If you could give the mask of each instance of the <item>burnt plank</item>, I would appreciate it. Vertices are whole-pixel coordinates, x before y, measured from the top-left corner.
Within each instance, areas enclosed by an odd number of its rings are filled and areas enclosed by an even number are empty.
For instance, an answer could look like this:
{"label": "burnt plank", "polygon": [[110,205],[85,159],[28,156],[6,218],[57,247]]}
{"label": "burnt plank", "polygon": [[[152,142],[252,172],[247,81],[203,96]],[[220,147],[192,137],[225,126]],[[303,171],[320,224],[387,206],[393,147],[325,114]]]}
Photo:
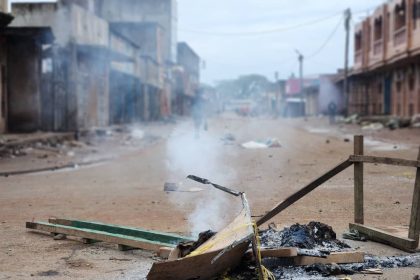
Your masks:
{"label": "burnt plank", "polygon": [[354,155],[350,156],[349,160],[354,163],[364,163],[381,164],[388,165],[401,166],[419,168],[420,166],[420,161],[402,159],[396,158],[383,157],[371,156],[357,155]]}
{"label": "burnt plank", "polygon": [[[417,170],[414,189],[412,207],[410,220],[409,233],[409,238],[416,240],[418,245],[419,241],[420,225],[420,167],[418,167]],[[420,162],[420,149],[419,147],[418,159]]]}
{"label": "burnt plank", "polygon": [[[354,219],[355,223],[364,224],[364,185],[363,187],[364,166],[363,162],[354,163]],[[354,155],[362,156],[364,152],[364,139],[362,135],[354,136]]]}
{"label": "burnt plank", "polygon": [[352,230],[356,230],[367,237],[370,240],[386,244],[404,251],[411,252],[416,249],[418,245],[416,240],[408,238],[404,238],[397,236],[385,231],[372,227],[360,224],[356,224],[350,223],[349,227],[351,231]]}

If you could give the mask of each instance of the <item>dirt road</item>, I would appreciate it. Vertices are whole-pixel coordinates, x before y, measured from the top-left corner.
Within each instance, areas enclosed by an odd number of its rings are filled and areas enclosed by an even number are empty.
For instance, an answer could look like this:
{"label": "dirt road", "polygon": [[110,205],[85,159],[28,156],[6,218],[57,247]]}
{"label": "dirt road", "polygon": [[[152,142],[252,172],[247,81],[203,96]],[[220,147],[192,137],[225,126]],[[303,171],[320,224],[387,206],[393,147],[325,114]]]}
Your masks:
{"label": "dirt road", "polygon": [[[163,139],[148,146],[123,152],[116,148],[113,160],[93,166],[69,170],[0,178],[0,279],[35,279],[49,276],[53,279],[83,278],[92,279],[143,279],[153,261],[150,254],[140,251],[120,252],[110,245],[98,245],[88,246],[72,241],[54,241],[48,236],[28,232],[24,227],[26,221],[47,219],[51,217],[65,217],[83,220],[91,220],[170,232],[194,233],[209,226],[219,228],[229,221],[237,208],[237,202],[219,192],[187,182],[184,178],[191,173],[205,177],[247,193],[255,216],[261,215],[287,196],[349,156],[353,149],[353,143],[343,141],[352,134],[362,132],[356,127],[329,127],[323,119],[295,120],[245,119],[231,116],[209,120],[209,131],[203,133],[199,139],[194,138],[192,124],[184,122],[155,130]],[[367,166],[365,178],[365,208],[366,223],[373,225],[408,225],[415,174],[415,170],[388,166]],[[344,231],[353,216],[353,182],[352,171],[350,168],[272,220],[281,225],[287,225],[315,220],[330,224],[339,232]],[[420,142],[420,130],[406,130],[365,132],[367,139],[366,154],[416,159]],[[243,142],[276,137],[281,142],[282,148],[247,150],[238,145]],[[165,193],[162,188],[166,181],[182,183],[185,189],[200,187],[204,191],[194,192]],[[363,249],[378,254],[395,254],[402,252],[371,243],[359,245]],[[418,267],[398,271],[399,279],[413,279],[413,275],[420,274]],[[235,140],[232,144],[220,140],[228,133],[234,134]],[[397,272],[389,271],[390,278]],[[22,168],[35,163],[27,162]]]}

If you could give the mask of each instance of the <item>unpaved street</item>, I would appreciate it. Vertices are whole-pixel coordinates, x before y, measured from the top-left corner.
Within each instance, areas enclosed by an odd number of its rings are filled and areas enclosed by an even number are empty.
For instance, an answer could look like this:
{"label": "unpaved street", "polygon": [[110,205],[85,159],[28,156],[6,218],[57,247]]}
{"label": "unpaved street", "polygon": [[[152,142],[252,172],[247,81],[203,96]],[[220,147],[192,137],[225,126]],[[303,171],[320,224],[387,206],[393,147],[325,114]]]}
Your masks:
{"label": "unpaved street", "polygon": [[[25,221],[46,220],[50,217],[62,217],[103,222],[184,234],[195,233],[209,226],[219,229],[231,219],[238,207],[237,202],[224,194],[189,182],[184,179],[189,174],[198,175],[247,193],[253,214],[258,217],[293,192],[349,156],[353,150],[352,133],[361,133],[360,128],[348,126],[330,130],[325,119],[293,120],[249,119],[232,116],[225,116],[209,120],[209,130],[202,133],[200,139],[195,139],[192,124],[186,121],[166,125],[164,129],[154,129],[154,133],[161,131],[171,131],[159,135],[161,139],[149,145],[121,152],[116,147],[114,159],[95,165],[76,169],[0,178],[0,279],[36,279],[48,276],[52,279],[85,278],[89,279],[144,278],[153,261],[151,254],[139,251],[120,252],[112,245],[86,245],[71,241],[55,241],[49,236],[28,232],[25,228]],[[414,169],[384,166],[367,166],[365,176],[365,209],[366,223],[371,225],[408,226],[415,173]],[[303,199],[272,221],[280,225],[288,225],[316,220],[332,225],[337,232],[343,232],[353,217],[353,174],[350,168]],[[416,159],[420,138],[420,130],[405,130],[366,132],[366,154]],[[278,138],[282,148],[258,149],[254,150],[241,148],[240,143],[267,138]],[[353,244],[375,254],[397,254],[402,252],[369,242]],[[386,272],[390,279],[413,279],[413,275],[420,274],[420,267]],[[164,193],[163,188],[165,182],[182,183],[186,190],[199,187],[202,192],[190,192]],[[232,144],[221,140],[228,132],[236,138]]]}

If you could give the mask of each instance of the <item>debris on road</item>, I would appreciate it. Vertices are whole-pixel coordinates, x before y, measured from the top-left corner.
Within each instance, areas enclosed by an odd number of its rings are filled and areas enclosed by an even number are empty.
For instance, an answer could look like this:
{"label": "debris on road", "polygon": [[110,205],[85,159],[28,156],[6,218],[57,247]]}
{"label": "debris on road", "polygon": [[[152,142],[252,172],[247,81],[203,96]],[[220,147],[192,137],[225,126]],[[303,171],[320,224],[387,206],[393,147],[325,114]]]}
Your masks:
{"label": "debris on road", "polygon": [[281,148],[282,146],[279,140],[275,138],[270,138],[270,139],[255,141],[250,141],[242,144],[241,146],[246,149],[260,149],[277,148]]}
{"label": "debris on road", "polygon": [[175,183],[166,182],[164,185],[164,191],[168,193],[173,192],[199,192],[204,191],[204,189],[196,187],[193,187],[187,188],[180,183],[179,184]]}

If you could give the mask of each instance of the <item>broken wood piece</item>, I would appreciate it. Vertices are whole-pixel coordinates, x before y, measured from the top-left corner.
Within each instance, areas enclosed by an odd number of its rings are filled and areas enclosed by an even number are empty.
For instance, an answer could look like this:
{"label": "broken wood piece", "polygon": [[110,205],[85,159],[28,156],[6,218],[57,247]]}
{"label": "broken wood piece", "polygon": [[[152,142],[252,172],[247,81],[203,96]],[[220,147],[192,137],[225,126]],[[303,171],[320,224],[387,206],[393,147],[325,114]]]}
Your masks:
{"label": "broken wood piece", "polygon": [[350,223],[349,226],[350,230],[356,230],[367,237],[370,240],[386,244],[396,248],[404,251],[411,252],[416,249],[417,249],[418,245],[417,241],[409,238],[404,238],[376,228],[363,225]]}
{"label": "broken wood piece", "polygon": [[381,269],[373,268],[371,269],[365,269],[359,272],[363,274],[367,274],[382,275],[383,273],[383,271]]}
{"label": "broken wood piece", "polygon": [[352,165],[353,163],[348,160],[346,160],[310,183],[303,188],[291,195],[273,209],[267,213],[260,219],[257,222],[257,226],[260,226],[274,217],[308,194],[327,181],[346,169]]}
{"label": "broken wood piece", "polygon": [[158,255],[159,257],[164,259],[168,259],[171,253],[174,248],[168,247],[161,247],[159,250]]}
{"label": "broken wood piece", "polygon": [[[261,248],[260,253],[261,251],[261,257],[264,258],[270,258],[289,257],[294,257],[298,256],[298,249],[296,248],[279,248],[275,249]],[[248,258],[253,258],[253,253],[251,250],[247,251],[245,256]]]}
{"label": "broken wood piece", "polygon": [[365,262],[364,261],[365,252],[340,252],[332,253],[324,258],[307,256],[300,256],[294,257],[294,264],[298,266],[305,266],[315,264],[330,264],[334,263],[338,264],[361,263]]}
{"label": "broken wood piece", "polygon": [[400,166],[411,167],[420,168],[420,161],[410,160],[401,159],[397,158],[381,157],[372,156],[356,155],[351,155],[349,158],[350,161],[354,163],[365,163],[380,164],[389,165]]}
{"label": "broken wood piece", "polygon": [[205,185],[211,185],[215,188],[230,194],[236,196],[241,196],[241,193],[239,192],[228,188],[211,182],[207,179],[201,178],[197,176],[193,175],[190,175],[186,177],[189,179]]}

